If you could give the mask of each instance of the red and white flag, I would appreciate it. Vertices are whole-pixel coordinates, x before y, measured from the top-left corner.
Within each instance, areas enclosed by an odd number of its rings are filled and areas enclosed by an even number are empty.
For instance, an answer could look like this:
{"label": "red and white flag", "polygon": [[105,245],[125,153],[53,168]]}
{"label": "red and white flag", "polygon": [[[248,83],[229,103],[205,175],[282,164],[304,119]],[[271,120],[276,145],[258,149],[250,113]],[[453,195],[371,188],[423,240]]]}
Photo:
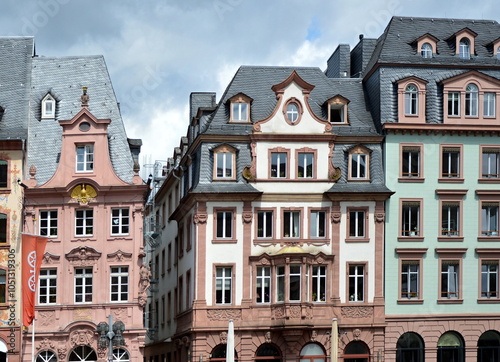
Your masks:
{"label": "red and white flag", "polygon": [[40,268],[45,250],[47,239],[48,238],[34,235],[22,234],[22,288],[23,310],[23,325],[26,327],[31,324],[35,316],[35,296]]}

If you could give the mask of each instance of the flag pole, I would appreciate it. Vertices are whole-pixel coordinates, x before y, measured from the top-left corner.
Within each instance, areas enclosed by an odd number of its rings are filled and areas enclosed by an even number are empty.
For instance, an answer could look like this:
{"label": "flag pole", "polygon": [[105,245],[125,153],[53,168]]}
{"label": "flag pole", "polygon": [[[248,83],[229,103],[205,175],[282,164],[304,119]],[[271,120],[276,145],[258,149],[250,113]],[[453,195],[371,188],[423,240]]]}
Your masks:
{"label": "flag pole", "polygon": [[32,327],[32,341],[31,358],[32,362],[35,362],[34,352],[35,348],[34,343],[35,345],[35,318],[33,318]]}

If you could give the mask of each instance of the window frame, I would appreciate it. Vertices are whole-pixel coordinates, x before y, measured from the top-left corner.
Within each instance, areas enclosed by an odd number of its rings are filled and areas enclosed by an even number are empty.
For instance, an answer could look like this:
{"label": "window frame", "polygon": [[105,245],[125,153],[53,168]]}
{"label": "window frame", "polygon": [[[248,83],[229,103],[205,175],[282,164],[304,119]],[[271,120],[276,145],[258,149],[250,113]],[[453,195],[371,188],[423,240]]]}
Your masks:
{"label": "window frame", "polygon": [[[296,167],[295,169],[296,173],[295,175],[296,179],[305,180],[317,179],[317,150],[306,147],[304,148],[298,149],[295,151]],[[301,176],[299,175],[300,159],[302,155],[312,155],[311,175],[308,177],[308,172],[306,167],[306,174]]]}
{"label": "window frame", "polygon": [[[303,239],[303,208],[281,208],[281,237],[287,239]],[[288,233],[285,227],[286,227],[285,220],[287,213],[291,213],[288,218],[290,219]],[[293,215],[298,214],[298,236],[295,230],[295,217]]]}
{"label": "window frame", "polygon": [[[423,221],[424,199],[420,198],[401,198],[399,206],[399,232],[398,241],[424,241],[424,228]],[[410,204],[418,204],[417,226],[417,229],[411,230],[403,230],[405,218],[403,217],[404,207],[406,203],[408,206],[417,206],[417,205],[408,205]],[[410,224],[414,224],[413,223],[410,219]],[[404,235],[405,233],[409,233],[409,235]]]}
{"label": "window frame", "polygon": [[[213,154],[213,181],[232,181],[236,180],[236,157],[237,149],[229,145],[225,144],[217,147],[212,150]],[[222,175],[219,175],[219,170],[218,166],[219,162],[219,157],[223,156],[222,164],[223,166]],[[227,159],[231,159],[229,169],[227,166]],[[230,177],[225,175],[228,169],[231,173]]]}
{"label": "window frame", "polygon": [[[424,163],[423,144],[419,143],[400,143],[400,175],[398,181],[401,182],[424,182],[425,178],[424,173]],[[414,166],[412,160],[411,153],[408,157],[409,160],[405,161],[405,152],[409,152],[413,153],[418,152],[417,168],[417,172],[414,172],[413,168]],[[405,167],[409,167],[406,173],[405,171]],[[406,162],[409,166],[404,166]]]}
{"label": "window frame", "polygon": [[[214,264],[213,267],[213,304],[214,306],[235,305],[235,285],[234,281],[236,264],[228,263],[224,264]],[[222,302],[217,302],[217,282],[218,278],[222,280],[222,298],[223,298]],[[226,302],[224,297],[225,285],[224,281],[230,280],[229,293],[229,298],[231,298],[230,302]],[[223,275],[219,277],[217,274],[218,269],[224,270]],[[228,269],[230,274],[228,277],[226,274]]]}
{"label": "window frame", "polygon": [[6,158],[7,157],[1,157],[0,160],[0,189],[1,193],[5,194],[11,192],[11,181],[9,176],[10,174],[10,166],[11,160]]}
{"label": "window frame", "polygon": [[[110,290],[109,299],[111,303],[124,303],[128,302],[130,293],[130,279],[129,266],[125,265],[120,265],[114,266],[110,266]],[[118,286],[118,291],[114,292],[113,290],[113,286]],[[113,300],[113,295],[117,295],[117,299]],[[126,286],[126,293],[121,289]],[[113,281],[113,278],[117,278],[116,282]],[[123,298],[123,294],[126,294],[125,299]],[[113,271],[113,269],[118,269],[118,271]],[[123,279],[127,279],[124,282]]]}
{"label": "window frame", "polygon": [[[328,269],[327,265],[317,264],[313,264],[309,266],[310,270],[309,276],[310,280],[310,301],[314,303],[326,303],[327,297],[327,283]],[[324,273],[315,273],[314,268],[318,268],[318,272],[323,269]],[[323,296],[320,295],[321,290],[323,290]],[[314,287],[316,282],[316,288]],[[314,297],[316,293],[316,298]]]}
{"label": "window frame", "polygon": [[413,83],[408,83],[405,88],[405,103],[404,101],[405,116],[418,116],[419,104],[419,91],[417,86]]}
{"label": "window frame", "polygon": [[422,44],[420,50],[421,56],[426,59],[432,58],[433,56],[433,49],[432,45],[428,42],[426,42]]}
{"label": "window frame", "polygon": [[[58,234],[58,209],[40,209],[38,213],[39,213],[39,233],[41,236],[45,236],[49,238],[57,238]],[[41,226],[44,221],[47,226]],[[41,213],[47,213],[45,217]],[[51,234],[53,230],[55,230],[55,234]],[[53,217],[52,213],[55,213],[55,217]],[[55,221],[55,226],[53,226],[53,221]],[[42,231],[45,230],[45,234],[44,231]]]}
{"label": "window frame", "polygon": [[[308,236],[310,239],[317,240],[321,240],[328,239],[329,237],[329,229],[328,225],[329,215],[329,208],[314,207],[310,207],[309,209],[308,207]],[[319,235],[314,236],[312,233],[312,223],[313,219],[312,216],[313,213],[324,213],[324,223],[323,227],[324,231],[324,236],[317,236]],[[318,230],[320,229],[318,226]]]}
{"label": "window frame", "polygon": [[4,267],[0,267],[0,305],[7,305],[7,303],[11,302],[10,299],[9,295],[8,286],[10,281],[9,278],[9,274],[11,274],[8,269]]}
{"label": "window frame", "polygon": [[[214,207],[213,212],[213,238],[212,243],[226,243],[237,242],[236,237],[236,220],[237,212],[236,207]],[[230,236],[226,236],[227,226],[227,220],[224,216],[224,224],[222,227],[223,235],[221,236],[218,235],[219,221],[218,217],[219,213],[223,213],[225,215],[230,212],[230,221],[229,225],[231,234]]]}
{"label": "window frame", "polygon": [[[10,229],[10,212],[0,209],[0,247],[4,247],[10,245],[11,238],[10,237],[10,233],[8,232]],[[5,241],[2,240],[5,239]]]}
{"label": "window frame", "polygon": [[[479,233],[478,240],[481,241],[495,240],[500,239],[500,200],[496,199],[490,199],[487,197],[480,197],[479,204]],[[484,230],[484,226],[485,216],[483,212],[486,206],[490,208],[496,207],[496,230],[489,230]],[[491,215],[487,218],[491,220]],[[491,225],[488,227],[491,229]]]}
{"label": "window frame", "polygon": [[[290,179],[290,161],[291,159],[290,154],[290,150],[282,147],[276,147],[278,148],[268,149],[268,159],[269,165],[268,170],[269,174],[268,175],[269,179],[276,180],[286,180]],[[281,162],[281,158],[277,161],[280,161],[278,167],[275,172],[277,173],[273,177],[273,154],[284,154],[285,156],[284,168],[285,174],[284,176],[279,176],[281,173],[281,166],[284,162]]]}
{"label": "window frame", "polygon": [[[93,289],[94,284],[93,275],[94,272],[92,267],[80,267],[74,267],[74,304],[87,304],[92,303],[93,299]],[[81,279],[82,281],[81,287],[83,292],[77,293],[78,284],[77,283],[77,279]],[[78,296],[82,297],[82,301],[77,301]],[[84,272],[77,274],[77,270],[81,270]],[[87,287],[90,287],[90,292],[86,291]],[[87,301],[87,297],[91,297]],[[87,282],[90,281],[90,283]]]}
{"label": "window frame", "polygon": [[[284,119],[286,123],[292,126],[299,124],[302,118],[303,112],[303,107],[301,103],[297,98],[293,97],[291,97],[284,103],[282,111],[283,111]],[[294,104],[295,104],[297,108],[296,113],[297,111],[297,118],[294,120],[289,118],[289,107]]]}
{"label": "window frame", "polygon": [[479,86],[473,82],[469,82],[465,87],[464,116],[467,118],[479,118]]}
{"label": "window frame", "polygon": [[[362,145],[358,145],[348,150],[348,181],[370,181],[370,155],[372,150]],[[364,156],[364,175],[360,175],[360,167],[361,163],[357,161],[357,167],[353,166],[353,155],[360,156]],[[353,176],[354,169],[356,169],[355,175]]]}
{"label": "window frame", "polygon": [[[424,256],[427,252],[428,248],[396,248],[396,252],[398,256],[398,295],[397,304],[422,304],[424,300],[423,290],[424,292]],[[403,297],[403,278],[402,280],[403,272],[403,266],[405,262],[418,264],[418,274],[417,279],[418,289],[414,298],[407,298]],[[414,293],[410,291],[409,293]]]}
{"label": "window frame", "polygon": [[[349,100],[339,95],[337,95],[326,102],[327,106],[328,118],[328,122],[333,125],[348,125],[348,108]],[[341,121],[334,121],[334,113],[339,113],[338,119]]]}
{"label": "window frame", "polygon": [[[462,105],[461,97],[462,92],[454,90],[451,90],[447,91],[447,96],[446,101],[447,111],[446,113],[448,118],[460,118],[461,116],[461,103]],[[451,105],[452,107],[449,106]]]}
{"label": "window frame", "polygon": [[485,91],[482,96],[483,100],[482,105],[483,103],[483,116],[484,118],[488,118],[495,119],[496,117],[496,92]]}
{"label": "window frame", "polygon": [[[440,144],[440,176],[437,182],[444,183],[464,183],[463,162],[463,144]],[[458,154],[458,158],[456,167],[458,168],[458,173],[454,174],[457,176],[448,176],[451,175],[455,175],[452,173],[445,173],[446,160],[445,153],[449,154],[456,153]],[[448,171],[452,170],[450,167],[450,155],[448,158]]]}
{"label": "window frame", "polygon": [[[463,304],[463,256],[467,250],[466,248],[436,248],[435,251],[438,256],[439,276],[438,291],[438,295],[437,304]],[[458,278],[457,285],[458,290],[454,292],[450,291],[444,292],[443,289],[443,277],[444,279],[443,266],[446,264],[452,264],[458,266],[457,277]],[[447,298],[442,296],[443,293],[447,293],[449,294],[454,293],[458,294],[456,298]]]}
{"label": "window frame", "polygon": [[[38,284],[38,288],[37,305],[53,305],[57,304],[57,282],[58,272],[57,268],[41,268],[39,278]],[[46,298],[47,302],[42,302],[42,297]],[[43,274],[46,272],[55,272],[52,274]],[[44,281],[47,285],[42,285]],[[53,302],[49,301],[53,299]],[[44,290],[44,292],[41,291]]]}
{"label": "window frame", "polygon": [[[44,96],[44,97],[41,102],[41,118],[44,119],[55,119],[56,109],[56,101],[54,97],[49,93]],[[47,111],[47,107],[50,103],[51,107],[51,111],[49,112]]]}
{"label": "window frame", "polygon": [[[274,240],[276,237],[276,208],[255,208],[255,239],[258,241],[265,241]],[[270,219],[271,225],[271,235],[269,236],[264,235],[267,230],[267,225],[266,221],[268,217],[262,219],[263,224],[261,229],[260,225],[261,219],[259,215],[260,213],[268,215],[267,214],[271,213]],[[259,236],[259,230],[262,229],[263,236]]]}
{"label": "window frame", "polygon": [[[413,76],[409,76],[395,82],[397,89],[397,118],[398,123],[426,123],[426,105],[427,81],[423,79]],[[414,112],[408,112],[408,100],[414,100],[413,109],[410,109]],[[411,86],[416,87],[412,93],[408,93],[408,87]],[[409,97],[410,94],[414,97]]]}
{"label": "window frame", "polygon": [[[94,234],[94,210],[93,208],[89,208],[87,209],[75,209],[75,229],[74,231],[75,237],[92,237]],[[84,216],[79,218],[77,214],[82,211]],[[82,220],[82,225],[78,227],[78,220]],[[77,232],[78,228],[82,228],[82,233],[80,234]],[[91,233],[87,233],[87,228],[91,228]],[[92,214],[90,217],[86,214],[90,212]],[[89,219],[91,222],[89,226],[88,224]]]}
{"label": "window frame", "polygon": [[[242,93],[239,93],[229,99],[229,110],[230,112],[229,123],[241,123],[245,124],[247,123],[251,123],[251,106],[252,98],[249,97]],[[241,115],[241,105],[246,103],[246,119],[235,118],[235,106],[238,106],[238,111]]]}
{"label": "window frame", "polygon": [[[449,239],[453,239],[453,241],[459,241],[456,239],[461,238],[463,241],[463,213],[462,200],[458,199],[439,199],[439,231],[440,229],[438,240],[441,241],[449,241]],[[450,227],[452,227],[453,221],[457,224],[455,227],[456,230],[451,230]],[[457,214],[453,215],[454,211],[450,208],[457,207],[456,213]],[[452,220],[454,216],[459,220]],[[442,224],[447,223],[446,227]]]}
{"label": "window frame", "polygon": [[[131,229],[130,220],[131,222],[130,208],[126,207],[119,207],[115,208],[111,208],[111,229],[110,231],[111,235],[115,236],[124,235],[130,235],[130,227]],[[128,215],[123,216],[123,211],[127,210]],[[114,223],[113,219],[118,219],[118,224],[116,225]],[[113,230],[116,226],[118,229],[118,232],[113,232]],[[113,215],[116,210],[120,213],[117,215]],[[127,218],[127,222],[126,224],[122,221]],[[125,233],[123,230],[126,226],[127,230]]]}
{"label": "window frame", "polygon": [[[500,183],[500,145],[480,145],[480,157],[479,178],[478,182],[489,183]],[[489,173],[485,174],[483,169],[485,165],[484,164],[484,154],[496,154],[496,173]],[[485,175],[495,175],[492,177],[485,177]]]}
{"label": "window frame", "polygon": [[[95,147],[94,143],[87,143],[83,144],[75,144],[75,173],[91,173],[95,171]],[[79,156],[83,156],[83,160],[79,161]],[[83,154],[79,154],[79,150],[83,150]],[[89,156],[91,156],[91,160],[88,160]],[[78,168],[82,165],[81,169]],[[91,151],[90,149],[91,146]]]}
{"label": "window frame", "polygon": [[471,57],[471,52],[472,44],[471,39],[465,36],[461,36],[457,41],[458,46],[457,49],[457,53],[461,59],[465,60],[469,60]]}
{"label": "window frame", "polygon": [[[255,282],[256,293],[255,297],[255,303],[259,305],[266,304],[272,304],[272,296],[273,284],[272,280],[273,278],[273,267],[269,265],[255,265],[255,273],[256,277]],[[259,298],[262,293],[264,293],[264,297],[259,301]],[[267,275],[265,275],[264,271],[268,271],[270,273]],[[266,288],[265,284],[266,280],[268,283],[268,287]],[[267,299],[265,292],[267,289],[268,291]],[[261,285],[259,287],[259,281]]]}
{"label": "window frame", "polygon": [[[367,289],[368,275],[368,262],[361,262],[363,261],[356,262],[347,262],[346,265],[347,266],[346,271],[347,271],[346,276],[347,277],[346,284],[346,300],[348,303],[359,304],[366,304],[368,301]],[[358,280],[361,276],[362,282],[362,299],[358,301],[358,295],[352,294],[351,296],[351,278],[354,278],[355,281],[354,286],[355,284],[354,292],[359,294],[358,287]],[[356,274],[351,274],[351,267],[356,267]],[[361,274],[358,274],[358,269],[359,267],[363,268]]]}
{"label": "window frame", "polygon": [[[500,303],[500,253],[497,249],[487,248],[476,248],[476,253],[478,257],[478,296],[477,302],[480,304],[491,304]],[[486,263],[494,263],[497,265],[496,278],[496,296],[492,297],[483,297],[483,275],[482,266]]]}
{"label": "window frame", "polygon": [[[358,207],[354,206],[349,206],[351,207],[347,207],[346,212],[347,223],[346,224],[346,237],[345,242],[367,242],[370,240],[369,233],[369,207],[367,206]],[[361,211],[363,214],[363,220],[361,220],[363,231],[363,235],[358,236],[354,235],[351,235],[351,228],[353,220],[351,213],[360,213]],[[355,222],[358,226],[360,224],[357,216]]]}

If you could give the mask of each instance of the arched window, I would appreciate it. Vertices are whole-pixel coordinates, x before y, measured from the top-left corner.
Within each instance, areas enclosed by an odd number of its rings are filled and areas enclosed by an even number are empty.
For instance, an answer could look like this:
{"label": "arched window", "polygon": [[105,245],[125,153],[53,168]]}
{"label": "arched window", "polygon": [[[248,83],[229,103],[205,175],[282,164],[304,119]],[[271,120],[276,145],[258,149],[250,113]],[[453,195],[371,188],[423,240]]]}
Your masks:
{"label": "arched window", "polygon": [[405,114],[408,115],[417,115],[418,113],[418,88],[413,84],[409,84],[405,89]]}
{"label": "arched window", "polygon": [[459,47],[459,55],[461,59],[470,59],[470,43],[469,39],[465,38],[463,38],[460,40]]}
{"label": "arched window", "polygon": [[487,331],[481,335],[478,341],[478,354],[477,361],[479,362],[500,361],[500,334],[495,331]]}
{"label": "arched window", "polygon": [[348,344],[344,350],[344,362],[368,362],[370,353],[368,346],[364,343],[355,341]]}
{"label": "arched window", "polygon": [[422,339],[418,334],[411,332],[404,333],[398,340],[396,346],[397,350],[396,357],[396,362],[403,362],[407,361],[418,362],[424,362],[424,343]]}
{"label": "arched window", "polygon": [[260,346],[256,352],[255,361],[262,362],[281,362],[282,360],[281,352],[280,351],[277,347],[270,343],[265,343]]}
{"label": "arched window", "polygon": [[465,103],[465,115],[468,116],[478,116],[478,87],[474,84],[468,84],[466,88]]}
{"label": "arched window", "polygon": [[51,119],[55,118],[55,110],[56,102],[54,98],[49,94],[47,94],[42,100],[41,112],[42,118]]}
{"label": "arched window", "polygon": [[302,349],[300,353],[300,362],[325,362],[326,358],[325,352],[321,346],[315,343],[310,343],[305,345]]}
{"label": "arched window", "polygon": [[129,354],[128,354],[127,350],[126,350],[122,348],[114,348],[113,351],[113,361],[116,362],[129,362],[130,360]]}
{"label": "arched window", "polygon": [[42,351],[37,355],[36,360],[36,362],[57,362],[57,358],[55,353],[53,351],[49,350],[44,350],[46,351]]}
{"label": "arched window", "polygon": [[[224,344],[219,344],[219,345],[215,347],[212,351],[210,359],[210,362],[225,362],[226,360],[226,345]],[[236,351],[234,353],[234,360],[237,361],[238,359]]]}
{"label": "arched window", "polygon": [[70,354],[68,360],[70,362],[96,362],[97,360],[97,355],[94,349],[87,345],[82,345],[84,346],[78,346],[73,349]]}
{"label": "arched window", "polygon": [[432,53],[433,55],[432,48],[431,44],[428,43],[424,43],[421,48],[421,54],[423,58],[432,58]]}
{"label": "arched window", "polygon": [[438,343],[438,357],[437,362],[447,362],[451,361],[456,362],[464,362],[465,360],[464,343],[461,337],[458,333],[452,332],[446,332],[439,338]]}

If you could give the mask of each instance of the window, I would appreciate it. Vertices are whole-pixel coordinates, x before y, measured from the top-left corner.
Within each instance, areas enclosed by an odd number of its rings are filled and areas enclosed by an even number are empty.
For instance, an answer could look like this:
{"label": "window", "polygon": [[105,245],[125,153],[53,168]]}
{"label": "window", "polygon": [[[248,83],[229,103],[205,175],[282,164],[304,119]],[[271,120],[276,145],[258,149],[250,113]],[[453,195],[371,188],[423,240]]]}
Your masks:
{"label": "window", "polygon": [[450,92],[452,91],[448,92],[448,116],[460,116],[460,92]]}
{"label": "window", "polygon": [[110,211],[112,211],[112,220],[111,233],[115,235],[120,234],[129,234],[129,208],[114,208]]}
{"label": "window", "polygon": [[481,236],[498,236],[499,216],[499,202],[482,202],[481,207]]}
{"label": "window", "polygon": [[301,270],[302,266],[293,264],[289,266],[290,270],[289,275],[289,302],[296,302],[301,300]]}
{"label": "window", "polygon": [[327,359],[325,353],[323,349],[319,344],[313,343],[307,343],[302,349],[300,353],[300,362],[323,362],[327,361]]}
{"label": "window", "polygon": [[455,260],[441,260],[441,298],[454,299],[459,299],[459,261]]}
{"label": "window", "polygon": [[349,273],[348,280],[349,278],[349,302],[364,302],[364,275],[365,265],[349,265],[348,269]]}
{"label": "window", "polygon": [[314,210],[310,212],[310,237],[313,238],[325,238],[326,236],[326,212],[324,211]]}
{"label": "window", "polygon": [[499,264],[498,260],[481,260],[481,298],[485,298],[490,299],[490,298],[499,299]]}
{"label": "window", "polygon": [[234,153],[224,152],[215,152],[216,162],[216,179],[233,179],[233,163],[235,155]]}
{"label": "window", "polygon": [[263,343],[263,344],[259,346],[259,347],[255,353],[255,362],[282,362],[282,358],[280,350],[277,347],[270,343]]}
{"label": "window", "polygon": [[0,303],[6,303],[7,301],[7,273],[5,269],[0,269]]}
{"label": "window", "polygon": [[75,268],[75,291],[74,296],[75,303],[83,303],[92,302],[93,288],[93,284],[92,268]]}
{"label": "window", "polygon": [[440,337],[438,341],[437,358],[437,362],[465,362],[465,355],[464,344],[463,340],[460,335],[454,332],[446,332]]}
{"label": "window", "polygon": [[495,179],[500,177],[500,148],[482,148],[482,172],[481,177],[484,178],[495,178]]}
{"label": "window", "polygon": [[283,237],[288,238],[299,238],[301,234],[300,225],[300,211],[283,211]]}
{"label": "window", "polygon": [[368,154],[354,153],[350,155],[350,179],[363,179],[361,180],[367,179],[367,164]]}
{"label": "window", "polygon": [[97,355],[94,349],[91,347],[87,345],[79,345],[81,346],[76,346],[70,353],[68,358],[68,362],[89,362],[98,361]]}
{"label": "window", "polygon": [[58,227],[58,215],[57,210],[41,210],[40,213],[39,226],[40,224],[40,235],[43,236],[53,237],[57,237]]}
{"label": "window", "polygon": [[93,209],[86,209],[84,210],[76,210],[76,223],[75,236],[93,236]]}
{"label": "window", "polygon": [[495,114],[496,102],[496,94],[492,92],[485,92],[483,98],[483,113],[484,117],[495,117],[496,113]]}
{"label": "window", "polygon": [[424,58],[432,58],[433,52],[431,44],[427,43],[424,43],[421,48],[421,56]]}
{"label": "window", "polygon": [[0,244],[6,244],[7,242],[7,214],[1,213],[0,214]]}
{"label": "window", "polygon": [[401,263],[401,299],[420,299],[420,262],[417,260],[403,260]]}
{"label": "window", "polygon": [[456,201],[442,201],[441,220],[441,236],[460,236],[460,203]]}
{"label": "window", "polygon": [[248,122],[249,104],[247,103],[241,102],[237,102],[239,103],[231,103],[232,121],[235,122]]}
{"label": "window", "polygon": [[128,302],[128,267],[121,266],[123,267],[111,267],[110,281],[111,291],[111,298],[110,298],[112,302]]}
{"label": "window", "polygon": [[48,94],[42,99],[41,106],[41,114],[42,118],[48,119],[52,119],[55,118],[55,109],[56,103],[54,98],[49,94]]}
{"label": "window", "polygon": [[328,118],[329,122],[337,124],[346,124],[348,121],[347,113],[348,111],[348,106],[349,100],[339,95],[338,95],[330,99],[325,102],[328,112]]}
{"label": "window", "polygon": [[283,152],[274,152],[272,153],[271,154],[271,175],[270,173],[271,178],[286,178],[287,176],[287,153]]}
{"label": "window", "polygon": [[312,280],[311,287],[312,285],[311,296],[311,302],[326,302],[326,266],[312,266],[312,274],[311,276]]}
{"label": "window", "polygon": [[294,102],[289,102],[286,109],[286,117],[290,123],[295,123],[298,121],[299,117],[299,108],[298,104]]}
{"label": "window", "polygon": [[314,176],[314,167],[313,169],[314,163],[314,153],[298,153],[298,160],[297,177],[300,178],[313,178]]}
{"label": "window", "polygon": [[401,215],[401,236],[421,236],[421,232],[420,228],[421,222],[421,216],[420,214],[421,202],[416,200],[414,201],[403,201],[401,205],[402,214]]}
{"label": "window", "polygon": [[220,211],[216,211],[216,239],[229,239],[233,238],[233,211],[224,211],[218,210]]}
{"label": "window", "polygon": [[417,115],[418,113],[418,89],[414,84],[410,84],[406,87],[405,92],[405,114],[408,115]]}
{"label": "window", "polygon": [[57,357],[55,353],[53,351],[49,350],[43,350],[45,351],[41,351],[37,356],[35,362],[57,362]]}
{"label": "window", "polygon": [[128,354],[127,350],[126,350],[122,348],[113,348],[113,362],[129,362],[130,360],[129,354]]}
{"label": "window", "polygon": [[4,160],[0,160],[0,188],[6,188],[8,185],[8,162]]}
{"label": "window", "polygon": [[359,238],[367,238],[366,231],[366,210],[348,209],[348,239]]}
{"label": "window", "polygon": [[216,267],[216,304],[231,304],[232,298],[232,267]]}
{"label": "window", "polygon": [[418,362],[424,362],[424,356],[425,350],[424,343],[421,337],[417,334],[413,332],[406,332],[398,339],[396,347],[397,347],[396,356],[396,362],[403,362],[407,361]]}
{"label": "window", "polygon": [[57,269],[41,269],[39,279],[38,302],[40,304],[56,304],[57,288]]}
{"label": "window", "polygon": [[402,178],[422,178],[421,169],[421,145],[416,145],[414,146],[402,146]]}
{"label": "window", "polygon": [[271,267],[265,266],[257,266],[256,290],[256,303],[270,303],[271,299]]}
{"label": "window", "polygon": [[94,167],[94,145],[78,145],[76,148],[76,172],[89,172],[93,171]]}
{"label": "window", "polygon": [[273,238],[273,211],[269,210],[262,210],[257,212],[257,238]]}
{"label": "window", "polygon": [[465,115],[468,116],[474,116],[474,117],[478,116],[478,88],[477,86],[473,84],[469,84],[466,88],[465,99]]}
{"label": "window", "polygon": [[466,38],[462,38],[459,43],[459,55],[461,59],[470,59],[470,41]]}
{"label": "window", "polygon": [[442,148],[442,164],[441,177],[450,179],[451,178],[460,178],[461,174],[461,166],[460,168],[461,162],[460,157],[461,149],[460,147],[444,146]]}
{"label": "window", "polygon": [[492,330],[488,330],[481,335],[478,341],[477,346],[477,356],[478,354],[477,362],[485,362],[496,361],[500,360],[500,334],[496,331]]}
{"label": "window", "polygon": [[284,302],[285,300],[285,266],[276,266],[277,291],[277,299],[276,297],[277,302]]}

